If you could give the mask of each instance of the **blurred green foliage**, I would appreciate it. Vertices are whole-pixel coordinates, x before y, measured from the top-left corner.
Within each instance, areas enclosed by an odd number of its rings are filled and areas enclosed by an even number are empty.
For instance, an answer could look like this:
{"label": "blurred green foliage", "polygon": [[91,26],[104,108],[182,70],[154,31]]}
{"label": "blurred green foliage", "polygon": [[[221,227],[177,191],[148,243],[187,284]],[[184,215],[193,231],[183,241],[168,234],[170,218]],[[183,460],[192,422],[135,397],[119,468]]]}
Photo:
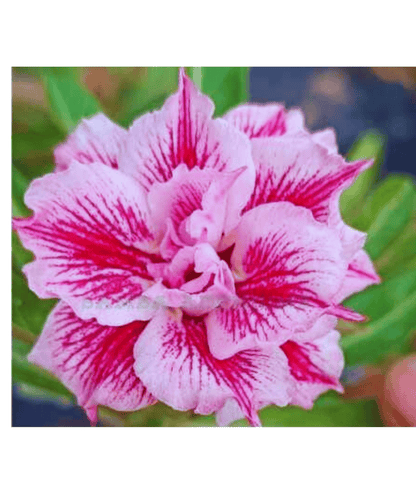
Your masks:
{"label": "blurred green foliage", "polygon": [[[380,182],[380,173],[386,142],[385,137],[375,130],[370,130],[359,137],[348,155],[348,161],[375,158],[375,165],[360,176],[341,198],[341,210],[346,223],[368,233],[366,248],[384,282],[351,297],[344,304],[370,317],[367,324],[350,324],[341,341],[348,365],[381,363],[393,355],[407,354],[416,330],[416,188],[411,176],[391,175]],[[87,85],[81,68],[22,68],[15,68],[15,74],[29,76],[34,84],[41,85],[45,96],[43,104],[33,104],[13,98],[12,185],[13,216],[27,216],[29,212],[22,199],[31,179],[53,170],[53,149],[83,118],[102,110],[121,125],[127,126],[141,114],[158,109],[177,86],[177,67],[151,67],[136,69],[110,68],[107,72],[115,92],[96,97],[93,84]],[[26,357],[34,341],[41,331],[47,316],[56,301],[39,299],[29,289],[21,268],[33,258],[22,246],[17,236],[12,233],[13,381],[26,396],[74,403],[74,397],[57,379],[28,362]],[[335,393],[329,393],[317,400],[312,410],[306,411],[296,407],[266,407],[260,414],[264,426],[381,426],[376,403],[372,401],[348,402]],[[188,70],[195,81],[215,102],[217,116],[248,99],[248,67],[202,67]],[[101,408],[101,420],[110,425],[141,426],[214,426],[214,418],[176,412],[160,403],[139,412],[124,414]],[[245,421],[237,421],[234,426],[245,426]]]}

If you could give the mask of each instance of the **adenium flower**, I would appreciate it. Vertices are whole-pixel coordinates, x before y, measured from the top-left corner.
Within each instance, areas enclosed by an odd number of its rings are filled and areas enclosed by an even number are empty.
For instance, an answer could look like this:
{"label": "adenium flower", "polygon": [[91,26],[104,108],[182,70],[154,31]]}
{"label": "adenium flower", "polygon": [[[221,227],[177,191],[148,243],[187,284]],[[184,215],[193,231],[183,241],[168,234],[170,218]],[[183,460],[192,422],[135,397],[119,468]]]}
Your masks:
{"label": "adenium flower", "polygon": [[260,425],[258,411],[267,405],[312,407],[315,398],[329,389],[343,391],[339,380],[344,358],[338,344],[337,317],[360,322],[364,317],[340,305],[347,296],[380,281],[363,247],[366,235],[345,225],[339,211],[339,196],[371,162],[346,163],[338,153],[333,130],[311,134],[305,129],[301,110],[288,111],[281,105],[242,105],[220,118],[213,118],[214,104],[180,71],[178,92],[168,98],[162,109],[138,118],[127,131],[100,114],[82,121],[71,136],[55,149],[56,171],[33,181],[24,198],[33,216],[13,220],[24,246],[34,252],[35,260],[24,267],[30,288],[41,298],[60,298],[28,359],[55,374],[77,397],[92,422],[96,422],[98,404],[122,411],[134,411],[160,401],[178,410],[192,410],[199,415],[215,413],[221,426],[245,416],[251,425]]}

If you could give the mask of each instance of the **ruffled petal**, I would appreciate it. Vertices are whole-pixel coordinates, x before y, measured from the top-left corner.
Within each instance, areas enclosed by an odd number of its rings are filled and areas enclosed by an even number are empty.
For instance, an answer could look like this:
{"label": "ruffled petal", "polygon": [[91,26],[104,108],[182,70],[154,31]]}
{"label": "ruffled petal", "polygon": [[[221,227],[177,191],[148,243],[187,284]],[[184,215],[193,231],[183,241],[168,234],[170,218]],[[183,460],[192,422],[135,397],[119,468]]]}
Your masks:
{"label": "ruffled petal", "polygon": [[[284,343],[276,353],[286,369],[285,379],[278,383],[279,387],[286,387],[290,400],[289,404],[299,406],[308,409],[312,408],[314,400],[323,393],[332,389],[340,392],[344,392],[339,380],[344,364],[343,355],[338,343],[340,335],[334,330],[336,323],[335,317],[323,315],[311,329],[302,333],[298,333],[295,338]],[[242,419],[244,415],[237,401],[230,398],[217,413],[216,417],[218,425],[226,426],[237,420]],[[257,411],[272,404],[261,392],[255,395]]]}
{"label": "ruffled petal", "polygon": [[333,128],[329,128],[324,130],[317,132],[312,135],[314,142],[326,148],[330,154],[334,154],[338,153],[338,148],[336,134]]}
{"label": "ruffled petal", "polygon": [[154,264],[149,268],[157,282],[144,292],[144,296],[162,306],[174,308],[182,308],[188,315],[199,316],[204,314],[219,306],[228,307],[236,300],[233,276],[227,264],[219,258],[212,246],[206,243],[199,243],[192,247],[185,247],[180,250],[170,263]]}
{"label": "ruffled petal", "polygon": [[379,284],[381,280],[374,268],[372,261],[368,255],[364,250],[360,250],[355,256],[349,264],[347,274],[341,287],[335,298],[337,302],[340,302],[347,298],[353,294],[361,291],[374,284]]}
{"label": "ruffled petal", "polygon": [[330,154],[324,147],[317,145],[309,136],[299,137],[285,136],[277,139],[257,139],[252,142],[253,156],[256,167],[256,181],[253,193],[244,210],[248,210],[265,203],[285,201],[310,209],[317,220],[325,221],[329,218],[331,202],[334,198],[333,204],[334,209],[338,209],[338,199],[341,192],[351,185],[357,176],[373,163],[369,161],[359,161],[352,163],[347,163],[341,156]]}
{"label": "ruffled petal", "polygon": [[[232,186],[230,192],[231,208],[241,210],[251,194],[254,183],[254,164],[251,157],[251,151],[249,138],[222,119],[212,119],[214,106],[211,100],[200,92],[181,69],[179,76],[179,90],[167,100],[161,110],[144,115],[135,121],[130,129],[125,148],[121,154],[120,169],[138,179],[139,183],[147,190],[156,182],[166,182],[172,178],[173,170],[181,164],[185,164],[190,169],[196,168],[226,172],[232,172],[240,168],[245,168],[245,172],[241,174]],[[228,229],[235,226],[227,224]],[[231,223],[232,218],[226,220]]]}
{"label": "ruffled petal", "polygon": [[282,135],[287,132],[286,117],[286,111],[283,105],[279,104],[269,104],[263,105],[249,104],[245,104],[229,111],[223,118],[232,125],[244,133],[251,139],[261,137],[273,137]]}
{"label": "ruffled petal", "polygon": [[161,252],[165,259],[170,259],[182,247],[186,245],[192,245],[199,241],[210,243],[213,247],[217,247],[223,234],[226,234],[225,227],[226,219],[234,225],[239,221],[242,207],[235,208],[236,204],[230,205],[230,189],[239,176],[245,172],[243,168],[232,173],[220,172],[214,170],[194,168],[190,170],[185,164],[181,164],[173,172],[172,178],[166,182],[157,182],[151,186],[148,196],[148,202],[152,223],[155,227],[157,237],[161,242]]}
{"label": "ruffled petal", "polygon": [[166,312],[157,315],[148,325],[136,343],[134,351],[135,357],[135,371],[150,392],[159,400],[178,410],[191,410],[204,415],[213,413],[223,407],[227,399],[235,399],[246,417],[252,425],[261,425],[257,416],[254,396],[259,393],[269,401],[283,407],[289,401],[289,394],[286,386],[279,386],[287,374],[282,362],[272,346],[259,347],[242,352],[227,360],[217,360],[211,355],[207,343],[205,326],[203,320],[181,316],[180,312]]}
{"label": "ruffled petal", "polygon": [[330,128],[310,134],[305,127],[304,117],[303,112],[299,109],[285,110],[284,105],[275,103],[262,105],[254,104],[249,104],[241,105],[227,113],[223,118],[244,133],[251,139],[266,137],[276,137],[284,135],[310,135],[313,141],[327,149],[331,153],[338,153],[335,131]]}
{"label": "ruffled petal", "polygon": [[351,311],[334,305],[332,299],[339,289],[347,269],[347,264],[342,255],[342,246],[337,233],[314,219],[310,211],[286,202],[262,205],[246,213],[235,232],[235,247],[230,260],[236,280],[236,293],[241,302],[229,309],[216,309],[207,316],[208,339],[211,351],[218,358],[227,358],[239,351],[249,348],[260,341],[272,341],[283,343],[295,332],[311,326],[324,312],[355,320],[362,318]]}
{"label": "ruffled petal", "polygon": [[86,321],[78,318],[67,304],[59,302],[48,318],[43,331],[28,358],[33,363],[45,368],[57,377],[76,395],[78,402],[86,411],[91,421],[97,422],[97,405],[103,405],[121,411],[131,411],[140,409],[156,402],[136,375],[133,368],[134,361],[133,354],[134,345],[147,323],[143,322],[134,322],[128,325],[119,327],[101,326],[93,319]]}
{"label": "ruffled petal", "polygon": [[96,163],[104,164],[113,168],[118,168],[119,153],[122,145],[127,135],[127,130],[114,123],[103,114],[97,114],[91,118],[82,120],[73,133],[68,137],[66,141],[55,148],[54,154],[56,165],[56,170],[59,171],[66,169],[74,161],[85,164]]}
{"label": "ruffled petal", "polygon": [[332,389],[342,393],[343,388],[339,381],[344,365],[344,361],[343,354],[338,344],[340,335],[337,331],[333,330],[323,336],[312,340],[307,338],[290,340],[284,343],[281,347],[287,358],[291,376],[294,385],[292,398],[290,403],[308,409],[313,407],[313,404],[317,397],[328,390]]}
{"label": "ruffled petal", "polygon": [[30,288],[41,298],[62,298],[73,308],[79,317],[87,319],[95,316],[101,324],[122,325],[137,319],[148,319],[153,312],[153,307],[140,296],[153,280],[147,270],[147,264],[161,260],[155,252],[154,236],[148,225],[148,217],[144,195],[137,184],[119,171],[100,164],[85,165],[73,163],[68,170],[43,177],[33,181],[25,196],[25,203],[35,212],[32,217],[14,220],[14,225],[25,247],[33,251],[35,255],[35,261],[25,266],[24,271],[28,278]]}

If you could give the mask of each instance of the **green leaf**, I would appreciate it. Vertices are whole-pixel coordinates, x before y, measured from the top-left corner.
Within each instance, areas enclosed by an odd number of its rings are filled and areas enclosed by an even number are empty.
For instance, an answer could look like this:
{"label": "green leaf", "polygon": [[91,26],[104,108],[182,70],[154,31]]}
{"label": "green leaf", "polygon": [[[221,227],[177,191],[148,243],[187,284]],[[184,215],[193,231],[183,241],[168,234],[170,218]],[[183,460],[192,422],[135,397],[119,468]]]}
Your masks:
{"label": "green leaf", "polygon": [[397,273],[407,271],[412,265],[416,263],[416,207],[414,206],[412,215],[409,221],[397,239],[386,248],[377,260],[376,265],[377,272],[385,279],[389,279]]}
{"label": "green leaf", "polygon": [[217,116],[222,115],[234,106],[247,101],[248,97],[248,75],[249,71],[248,67],[202,67],[202,91],[210,96],[214,101],[216,109],[214,114]]}
{"label": "green leaf", "polygon": [[347,190],[342,195],[340,199],[340,206],[342,215],[347,222],[361,211],[366,197],[374,185],[379,176],[381,166],[384,155],[386,143],[386,137],[382,134],[375,130],[371,130],[360,135],[353,145],[347,156],[347,160],[351,162],[364,159],[374,159],[374,163],[372,167],[363,172]]}
{"label": "green leaf", "polygon": [[28,288],[27,281],[23,274],[14,267],[12,271],[12,321],[18,326],[28,331],[33,335],[38,335],[41,331],[48,315],[56,303],[56,300],[41,300]]}
{"label": "green leaf", "polygon": [[66,402],[73,401],[73,396],[60,382],[49,373],[30,363],[27,359],[27,355],[30,350],[30,345],[13,339],[12,356],[12,376],[14,384],[20,385],[23,384],[28,386],[27,389],[33,393],[38,389],[39,393],[36,397],[41,398],[60,399]]}
{"label": "green leaf", "polygon": [[[298,407],[290,406],[281,408],[274,406],[267,407],[260,411],[259,415],[263,426],[268,427],[363,427],[380,426],[382,425],[378,410],[377,404],[373,401],[365,401],[349,402],[344,400],[338,396],[328,393],[317,400],[311,410],[305,410]],[[215,426],[215,420],[213,416],[199,417],[189,424],[190,426],[203,427]],[[248,425],[244,419],[234,422],[233,427],[247,427]]]}
{"label": "green leaf", "polygon": [[391,243],[396,240],[414,215],[416,200],[416,191],[415,186],[410,177],[392,174],[387,177],[368,198],[365,204],[361,215],[352,222],[353,227],[363,231],[367,231],[368,237],[366,245],[366,249],[372,259],[376,260]]}
{"label": "green leaf", "polygon": [[147,67],[143,69],[143,76],[137,80],[137,84],[124,89],[121,95],[120,110],[116,118],[121,125],[128,126],[138,117],[143,114],[160,108],[163,104],[167,97],[177,89],[178,81],[178,67]]}
{"label": "green leaf", "polygon": [[[347,364],[352,365],[367,363],[377,363],[383,361],[387,355],[408,353],[411,349],[411,344],[416,328],[416,305],[415,270],[405,279],[404,277],[396,281],[396,293],[389,298],[387,285],[385,292],[380,294],[380,301],[374,298],[368,300],[368,311],[375,313],[384,313],[381,317],[364,326],[362,331],[349,335],[344,336],[340,342],[344,350]],[[383,300],[390,308],[386,313],[382,306]],[[404,299],[400,300],[400,294],[406,294]],[[353,305],[358,306],[358,301]]]}
{"label": "green leaf", "polygon": [[46,92],[52,114],[56,119],[57,122],[66,133],[71,132],[82,118],[88,117],[100,111],[100,105],[93,95],[74,78],[66,73],[63,75],[57,75],[52,71],[46,73],[43,78]]}
{"label": "green leaf", "polygon": [[358,312],[364,314],[369,317],[371,321],[376,321],[390,312],[409,296],[416,292],[416,266],[414,269],[405,271],[379,285],[374,285],[361,292],[354,295],[347,300],[344,304]]}
{"label": "green leaf", "polygon": [[21,173],[21,171],[14,166],[12,166],[12,215],[15,217],[23,217],[28,216],[30,212],[23,202],[24,195],[29,184],[29,180]]}

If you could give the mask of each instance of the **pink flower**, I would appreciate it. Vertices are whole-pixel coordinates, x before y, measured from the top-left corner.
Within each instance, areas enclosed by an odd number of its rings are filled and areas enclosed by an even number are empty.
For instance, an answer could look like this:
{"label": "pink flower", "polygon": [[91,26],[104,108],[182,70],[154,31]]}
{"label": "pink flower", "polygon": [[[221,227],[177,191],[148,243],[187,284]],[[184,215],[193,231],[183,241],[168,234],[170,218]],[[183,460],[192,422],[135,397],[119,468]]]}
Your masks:
{"label": "pink flower", "polygon": [[14,226],[26,248],[32,250],[36,259],[24,268],[31,289],[41,298],[60,298],[30,356],[30,360],[54,373],[75,395],[95,423],[99,404],[123,411],[139,410],[159,400],[178,410],[192,410],[200,414],[217,413],[218,424],[225,424],[244,416],[253,425],[260,425],[257,411],[267,405],[311,407],[317,396],[330,389],[343,391],[339,381],[344,359],[338,344],[337,317],[357,321],[364,318],[339,304],[349,295],[379,281],[364,247],[365,234],[348,227],[342,220],[338,204],[340,195],[371,162],[346,163],[338,154],[333,130],[310,134],[305,130],[300,110],[287,112],[281,105],[242,105],[221,118],[213,119],[213,102],[198,91],[181,69],[178,90],[159,111],[139,117],[127,132],[101,115],[83,121],[71,136],[55,150],[56,172],[33,181],[24,199],[34,213],[30,218],[15,219]]}

